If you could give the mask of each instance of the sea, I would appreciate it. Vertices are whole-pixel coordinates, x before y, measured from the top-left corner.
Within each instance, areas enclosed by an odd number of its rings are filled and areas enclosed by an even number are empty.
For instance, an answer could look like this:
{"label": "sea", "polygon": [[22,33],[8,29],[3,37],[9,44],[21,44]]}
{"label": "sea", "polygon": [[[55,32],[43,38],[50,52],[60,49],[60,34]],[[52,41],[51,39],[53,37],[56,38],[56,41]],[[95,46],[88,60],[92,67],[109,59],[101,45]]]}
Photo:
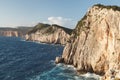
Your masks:
{"label": "sea", "polygon": [[63,51],[64,47],[64,46],[59,45],[47,44],[38,43],[34,42],[26,41],[20,38],[12,37],[0,37],[0,80],[99,80],[100,78],[99,76],[91,73],[87,73],[82,75],[79,75],[76,71],[76,70],[73,66],[69,65],[61,64],[55,64],[55,62],[54,62],[56,57],[61,55]]}

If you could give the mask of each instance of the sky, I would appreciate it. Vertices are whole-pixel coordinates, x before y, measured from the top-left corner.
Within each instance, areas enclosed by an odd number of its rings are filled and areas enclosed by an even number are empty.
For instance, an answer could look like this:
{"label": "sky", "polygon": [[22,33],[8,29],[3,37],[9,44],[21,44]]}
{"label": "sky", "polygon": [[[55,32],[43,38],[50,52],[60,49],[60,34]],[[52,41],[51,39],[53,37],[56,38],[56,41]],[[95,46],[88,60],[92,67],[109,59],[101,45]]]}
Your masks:
{"label": "sky", "polygon": [[0,27],[9,27],[26,26],[33,26],[37,24],[38,23],[56,24],[69,28],[75,28],[75,26],[79,20],[83,17],[90,7],[94,5],[94,4],[98,4],[98,3],[106,5],[116,5],[120,6],[120,0],[0,0]]}

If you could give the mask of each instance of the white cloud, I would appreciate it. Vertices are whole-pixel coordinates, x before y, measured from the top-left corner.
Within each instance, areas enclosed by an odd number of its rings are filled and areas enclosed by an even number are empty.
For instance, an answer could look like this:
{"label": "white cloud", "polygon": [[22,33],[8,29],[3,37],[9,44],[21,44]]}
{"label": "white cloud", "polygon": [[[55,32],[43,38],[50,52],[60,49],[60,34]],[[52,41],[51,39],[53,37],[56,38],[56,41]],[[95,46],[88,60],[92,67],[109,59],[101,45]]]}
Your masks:
{"label": "white cloud", "polygon": [[48,23],[51,24],[56,24],[66,27],[70,28],[74,28],[75,26],[75,24],[73,20],[68,18],[58,17],[48,17]]}

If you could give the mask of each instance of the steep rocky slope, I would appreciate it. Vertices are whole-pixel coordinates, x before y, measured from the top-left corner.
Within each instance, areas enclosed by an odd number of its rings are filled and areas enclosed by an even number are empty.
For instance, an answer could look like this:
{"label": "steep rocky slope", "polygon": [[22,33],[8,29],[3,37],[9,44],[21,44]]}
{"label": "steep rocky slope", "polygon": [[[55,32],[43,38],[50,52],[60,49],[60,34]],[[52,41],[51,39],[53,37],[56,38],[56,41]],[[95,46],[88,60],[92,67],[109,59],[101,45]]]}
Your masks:
{"label": "steep rocky slope", "polygon": [[71,29],[65,28],[54,24],[54,25],[45,24],[41,23],[37,24],[31,31],[30,30],[26,36],[26,40],[35,41],[43,43],[47,43],[60,44],[66,44],[67,41],[70,36],[70,35],[72,31]]}
{"label": "steep rocky slope", "polygon": [[70,39],[65,47],[63,52],[62,57],[57,57],[56,59],[56,63],[62,62],[68,64],[74,65],[79,72],[93,72],[95,73],[103,76],[103,80],[111,80],[111,78],[116,79],[114,78],[119,78],[120,80],[120,7],[114,6],[106,6],[98,4],[99,5],[95,5],[91,8],[90,8],[86,14],[78,23],[70,38]]}
{"label": "steep rocky slope", "polygon": [[20,27],[16,28],[0,28],[0,36],[4,36],[13,37],[11,36],[18,37],[22,37],[23,38],[28,31],[32,29],[32,27]]}
{"label": "steep rocky slope", "polygon": [[0,31],[0,36],[6,36],[10,37],[14,36],[15,37],[19,37],[20,35],[21,34],[16,31]]}

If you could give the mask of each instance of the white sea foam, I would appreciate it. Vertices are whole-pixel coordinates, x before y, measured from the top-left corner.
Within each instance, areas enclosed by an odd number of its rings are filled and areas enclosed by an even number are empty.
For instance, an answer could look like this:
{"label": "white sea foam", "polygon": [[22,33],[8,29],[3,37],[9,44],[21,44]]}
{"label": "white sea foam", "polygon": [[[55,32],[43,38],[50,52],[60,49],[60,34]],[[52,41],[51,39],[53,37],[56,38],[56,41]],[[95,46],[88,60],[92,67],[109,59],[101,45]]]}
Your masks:
{"label": "white sea foam", "polygon": [[87,78],[93,78],[97,80],[98,80],[102,77],[96,74],[92,73],[87,72],[89,73],[87,73],[83,75],[81,75]]}
{"label": "white sea foam", "polygon": [[[80,80],[81,78],[81,77],[90,78],[94,78],[94,80],[100,80],[101,76],[97,75],[98,74],[90,73],[88,71],[88,73],[78,76],[74,76],[74,79],[76,80]],[[76,69],[74,66],[70,65],[58,64],[59,65],[64,69],[65,69],[73,70],[75,73]],[[61,73],[58,75],[67,75],[65,74]],[[76,73],[76,75],[77,75],[77,74]],[[83,80],[84,79],[82,79],[82,80]],[[89,80],[89,79],[88,78],[88,80]]]}
{"label": "white sea foam", "polygon": [[75,67],[71,65],[67,65],[68,68],[71,68],[75,70],[77,69]]}
{"label": "white sea foam", "polygon": [[25,39],[21,39],[21,41],[27,41]]}
{"label": "white sea foam", "polygon": [[[100,77],[101,76],[91,73],[87,73],[83,75],[77,75],[76,71],[74,67],[70,65],[66,65],[59,63],[61,64],[58,64],[53,68],[49,71],[43,72],[42,74],[38,75],[35,76],[28,80],[61,80],[61,77],[67,78],[67,80],[101,80],[99,79]],[[53,63],[52,60],[51,62]]]}

